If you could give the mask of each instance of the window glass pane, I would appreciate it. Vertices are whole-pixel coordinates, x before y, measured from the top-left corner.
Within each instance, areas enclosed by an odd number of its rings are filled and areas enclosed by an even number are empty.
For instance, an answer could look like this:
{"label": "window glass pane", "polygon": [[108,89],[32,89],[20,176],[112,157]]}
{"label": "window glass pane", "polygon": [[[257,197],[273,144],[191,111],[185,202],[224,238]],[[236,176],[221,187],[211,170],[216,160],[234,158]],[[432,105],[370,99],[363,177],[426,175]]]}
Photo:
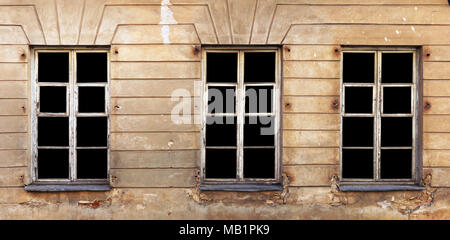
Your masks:
{"label": "window glass pane", "polygon": [[46,52],[38,52],[38,82],[69,82],[69,53],[60,53],[52,52],[54,53]]}
{"label": "window glass pane", "polygon": [[381,146],[384,147],[402,146],[407,147],[412,146],[412,117],[382,117],[381,122]]}
{"label": "window glass pane", "polygon": [[68,117],[38,117],[38,146],[69,146],[69,124]]}
{"label": "window glass pane", "polygon": [[107,146],[107,117],[77,117],[77,146],[87,147],[90,146],[98,147],[99,146]]}
{"label": "window glass pane", "polygon": [[205,173],[205,178],[236,178],[236,149],[206,149]]}
{"label": "window glass pane", "polygon": [[373,110],[372,111],[373,105],[373,87],[345,87],[345,112],[348,113],[364,113],[371,114]]}
{"label": "window glass pane", "polygon": [[249,82],[275,82],[275,52],[244,52],[244,82],[248,83]]}
{"label": "window glass pane", "polygon": [[244,146],[274,146],[274,142],[275,136],[274,132],[275,126],[275,118],[272,116],[245,116],[244,135]]}
{"label": "window glass pane", "polygon": [[385,179],[404,178],[408,178],[408,179],[412,177],[412,149],[381,149],[381,162],[380,160],[381,169],[380,170],[381,178]]}
{"label": "window glass pane", "polygon": [[382,83],[412,83],[413,79],[413,53],[382,53]]}
{"label": "window glass pane", "polygon": [[271,86],[248,86],[247,85],[245,95],[246,93],[245,104],[245,112],[248,113],[271,113],[272,111],[272,107],[273,101],[272,103],[273,95],[273,87]]}
{"label": "window glass pane", "polygon": [[103,53],[98,52],[94,53],[82,52],[84,53],[77,53],[77,70],[76,74],[77,78],[77,82],[107,82],[107,53],[103,52]]}
{"label": "window glass pane", "polygon": [[62,86],[55,87],[53,86],[41,86],[39,92],[40,97],[39,102],[39,111],[41,112],[52,113],[65,113],[66,111],[66,98],[67,96],[66,91],[66,87]]}
{"label": "window glass pane", "polygon": [[383,87],[383,113],[387,114],[404,113],[411,113],[411,87]]}
{"label": "window glass pane", "polygon": [[343,178],[354,178],[373,179],[373,166],[374,160],[373,153],[373,149],[342,149],[342,170]]}
{"label": "window glass pane", "polygon": [[206,130],[206,146],[236,146],[237,140],[237,121],[236,117],[207,117]]}
{"label": "window glass pane", "polygon": [[38,179],[52,179],[56,178],[63,179],[69,179],[69,149],[38,149],[38,157],[37,161],[38,163]]}
{"label": "window glass pane", "polygon": [[275,148],[267,149],[268,148],[255,149],[244,149],[244,178],[275,178]]}
{"label": "window glass pane", "polygon": [[103,87],[79,87],[78,90],[78,111],[82,113],[94,113],[92,112],[104,113],[105,111],[105,88]]}
{"label": "window glass pane", "polygon": [[107,179],[107,149],[77,149],[77,178],[82,179]]}
{"label": "window glass pane", "polygon": [[352,53],[345,52],[343,55],[343,82],[348,83],[374,83],[375,61],[375,57],[374,53]]}
{"label": "window glass pane", "polygon": [[238,53],[218,53],[208,52],[207,55],[207,82],[219,82],[236,83],[237,81],[238,57]]}
{"label": "window glass pane", "polygon": [[348,147],[373,147],[373,131],[374,133],[373,122],[374,122],[372,117],[343,117],[343,146]]}
{"label": "window glass pane", "polygon": [[208,113],[235,113],[235,87],[215,86],[209,86],[208,89]]}

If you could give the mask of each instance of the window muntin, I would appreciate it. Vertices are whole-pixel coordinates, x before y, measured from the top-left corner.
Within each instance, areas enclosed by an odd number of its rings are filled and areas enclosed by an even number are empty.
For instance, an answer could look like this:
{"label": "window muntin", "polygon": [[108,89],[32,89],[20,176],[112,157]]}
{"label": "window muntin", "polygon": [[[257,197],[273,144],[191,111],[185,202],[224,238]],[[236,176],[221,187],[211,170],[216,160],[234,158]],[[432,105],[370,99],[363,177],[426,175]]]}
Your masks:
{"label": "window muntin", "polygon": [[[279,182],[279,159],[278,128],[278,106],[279,102],[277,98],[278,82],[278,75],[277,63],[278,53],[277,49],[248,50],[226,50],[212,49],[205,50],[203,55],[204,63],[204,92],[202,158],[202,179],[203,183],[226,182],[235,183],[258,182]],[[215,103],[215,96],[220,93],[224,105]]]}
{"label": "window muntin", "polygon": [[[33,182],[107,182],[108,177],[109,148],[108,150],[109,127],[108,50],[83,50],[65,49],[58,50],[36,49],[34,55],[35,59],[34,72],[35,79],[32,83],[33,91],[33,103],[36,108],[32,110],[32,137],[32,164],[33,168],[32,175]],[[90,71],[92,78],[86,77]],[[84,63],[84,59],[90,63]]]}
{"label": "window muntin", "polygon": [[[341,121],[341,180],[356,182],[411,182],[416,180],[416,133],[417,129],[416,82],[415,50],[411,49],[399,50],[375,50],[343,50],[342,62],[343,61]],[[357,69],[356,74],[347,74],[353,69]],[[365,68],[370,74],[360,70]],[[374,76],[369,80],[367,76]],[[373,111],[369,111],[371,104]],[[345,76],[351,76],[348,80]],[[368,103],[372,98],[372,104]],[[373,63],[373,67],[368,66]],[[357,76],[361,76],[359,81]]]}

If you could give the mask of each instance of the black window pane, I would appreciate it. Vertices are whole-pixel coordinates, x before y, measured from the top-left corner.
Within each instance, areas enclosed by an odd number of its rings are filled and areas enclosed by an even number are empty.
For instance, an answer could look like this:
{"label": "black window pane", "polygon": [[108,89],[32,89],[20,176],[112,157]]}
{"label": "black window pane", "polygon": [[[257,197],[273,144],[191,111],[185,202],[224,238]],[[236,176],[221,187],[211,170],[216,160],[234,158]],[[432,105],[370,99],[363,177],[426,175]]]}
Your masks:
{"label": "black window pane", "polygon": [[101,113],[105,112],[105,88],[103,87],[79,87],[78,90],[79,97],[78,100],[78,111],[84,113],[101,112]]}
{"label": "black window pane", "polygon": [[244,178],[275,178],[275,149],[244,149]]}
{"label": "black window pane", "polygon": [[413,79],[413,53],[382,53],[382,83],[412,83]]}
{"label": "black window pane", "polygon": [[237,121],[235,117],[207,117],[206,130],[206,146],[236,146],[237,140]]}
{"label": "black window pane", "polygon": [[107,53],[100,53],[77,53],[77,82],[107,82]]}
{"label": "black window pane", "polygon": [[372,113],[373,103],[373,87],[345,87],[345,112],[348,113]]}
{"label": "black window pane", "polygon": [[38,117],[38,146],[69,146],[69,124],[68,117]]}
{"label": "black window pane", "polygon": [[275,56],[275,52],[245,52],[244,55],[244,82],[275,82],[275,63],[276,59]]}
{"label": "black window pane", "polygon": [[234,113],[235,111],[235,87],[215,86],[211,86],[209,87],[208,88],[208,113]]}
{"label": "black window pane", "polygon": [[238,53],[213,53],[209,52],[207,55],[207,82],[226,82],[230,83],[231,82],[236,83],[237,81]]}
{"label": "black window pane", "polygon": [[372,117],[343,117],[343,146],[348,147],[373,147],[373,131],[374,133],[373,122],[374,122]]}
{"label": "black window pane", "polygon": [[375,62],[374,53],[343,53],[343,82],[350,83],[374,83]]}
{"label": "black window pane", "polygon": [[236,149],[206,149],[205,174],[205,178],[236,178]]}
{"label": "black window pane", "polygon": [[271,86],[247,86],[246,88],[245,111],[247,113],[265,113],[272,112],[272,107],[273,101],[272,103],[273,95],[273,87]]}
{"label": "black window pane", "polygon": [[77,179],[107,179],[107,149],[77,149]]}
{"label": "black window pane", "polygon": [[406,178],[410,179],[412,176],[412,149],[382,149],[381,151],[380,172],[381,178],[386,179],[402,178]]}
{"label": "black window pane", "polygon": [[371,149],[342,149],[342,166],[343,178],[354,178],[373,179],[373,161],[374,163],[373,150]]}
{"label": "black window pane", "polygon": [[87,147],[88,146],[107,146],[107,117],[77,117],[77,146]]}
{"label": "black window pane", "polygon": [[53,86],[41,86],[39,92],[40,97],[39,104],[39,112],[54,113],[62,113],[66,112],[66,87],[62,86],[55,87]]}
{"label": "black window pane", "polygon": [[40,52],[38,55],[38,82],[68,82],[69,78],[69,53],[47,53]]}
{"label": "black window pane", "polygon": [[394,113],[411,113],[411,87],[383,87],[383,113],[391,114]]}
{"label": "black window pane", "polygon": [[381,146],[384,147],[402,146],[407,147],[412,145],[412,117],[382,117],[381,124]]}
{"label": "black window pane", "polygon": [[61,179],[69,179],[69,149],[38,149],[38,179],[54,179],[56,178]]}
{"label": "black window pane", "polygon": [[244,146],[274,146],[274,140],[275,118],[272,116],[245,116],[244,135]]}

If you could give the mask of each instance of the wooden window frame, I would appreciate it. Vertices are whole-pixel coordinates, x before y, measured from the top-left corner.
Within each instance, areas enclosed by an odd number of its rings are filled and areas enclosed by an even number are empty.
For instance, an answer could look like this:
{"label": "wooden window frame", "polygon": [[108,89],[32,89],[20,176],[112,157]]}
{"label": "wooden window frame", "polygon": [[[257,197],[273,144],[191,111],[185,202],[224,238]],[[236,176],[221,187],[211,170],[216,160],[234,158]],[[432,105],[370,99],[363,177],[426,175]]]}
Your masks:
{"label": "wooden window frame", "polygon": [[[244,46],[226,46],[218,47],[213,46],[202,48],[202,86],[201,127],[201,190],[252,191],[279,190],[281,181],[281,158],[280,109],[280,91],[281,67],[280,48],[275,46],[254,47]],[[233,116],[237,117],[237,155],[236,178],[232,179],[208,178],[205,177],[206,149],[206,117],[211,115],[224,116]],[[244,178],[243,173],[243,129],[245,116],[274,116],[275,120],[274,128],[275,168],[275,178]],[[232,52],[238,54],[238,75],[236,83],[207,83],[206,78],[206,54],[212,52],[228,53]],[[258,83],[244,83],[244,52],[274,52],[276,57],[275,66],[275,83],[264,82]],[[236,90],[235,113],[231,114],[226,113],[222,114],[208,114],[208,86],[235,86]],[[272,113],[245,113],[245,86],[273,86],[274,91],[273,100]]]}
{"label": "wooden window frame", "polygon": [[[419,186],[422,173],[422,106],[421,102],[422,98],[422,86],[420,74],[421,70],[419,63],[421,59],[420,48],[414,47],[343,47],[341,53],[340,102],[341,100],[340,119],[340,182],[341,188],[350,191],[382,191],[405,190],[422,190],[423,188]],[[411,105],[412,110],[411,114],[386,114],[390,116],[405,116],[412,117],[413,122],[412,137],[412,147],[407,149],[412,149],[412,167],[411,171],[412,175],[410,179],[380,179],[380,172],[381,132],[381,117],[384,116],[383,109],[382,96],[384,87],[394,87],[397,86],[411,86]],[[373,117],[374,121],[374,156],[373,160],[374,166],[374,174],[372,179],[350,178],[343,178],[342,158],[343,146],[343,120],[344,116],[359,117]],[[413,53],[413,79],[412,83],[381,83],[382,53]],[[343,76],[344,53],[374,53],[375,61],[374,83],[343,83]],[[372,86],[374,94],[373,99],[373,110],[371,114],[359,114],[345,113],[345,86],[350,86],[365,87]],[[384,150],[390,147],[383,147]],[[392,147],[399,149],[402,147]]]}
{"label": "wooden window frame", "polygon": [[[24,188],[28,191],[105,191],[110,189],[110,109],[110,49],[107,47],[34,47],[31,51],[32,60],[31,69],[31,133],[31,166],[30,171],[31,184]],[[38,179],[37,151],[38,149],[37,140],[38,132],[37,125],[37,121],[39,116],[63,116],[69,118],[69,147],[60,147],[69,149],[69,179]],[[107,117],[107,143],[106,147],[77,147],[76,144],[76,117]],[[104,179],[76,179],[77,166],[76,149],[107,149],[107,177]],[[61,52],[69,54],[69,79],[67,83],[57,82],[38,82],[38,65],[39,63],[38,54],[42,52],[49,53]],[[77,53],[100,53],[98,52],[107,54],[107,82],[77,83],[77,65]],[[66,86],[66,113],[39,113],[39,92],[40,86]],[[105,93],[105,113],[78,113],[78,88],[83,86],[104,87]],[[53,148],[51,147],[38,147],[41,148]]]}

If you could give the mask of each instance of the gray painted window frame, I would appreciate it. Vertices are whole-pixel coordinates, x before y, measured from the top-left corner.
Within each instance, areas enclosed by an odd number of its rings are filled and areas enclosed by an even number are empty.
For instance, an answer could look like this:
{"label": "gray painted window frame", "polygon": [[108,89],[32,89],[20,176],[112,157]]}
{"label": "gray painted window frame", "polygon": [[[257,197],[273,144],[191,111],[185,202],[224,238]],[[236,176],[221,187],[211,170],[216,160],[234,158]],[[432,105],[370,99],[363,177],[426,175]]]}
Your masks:
{"label": "gray painted window frame", "polygon": [[[30,176],[31,184],[26,186],[24,190],[31,191],[42,191],[46,192],[61,191],[105,191],[110,190],[110,93],[110,51],[109,47],[100,46],[98,47],[46,47],[38,46],[31,49],[31,107],[31,125]],[[37,173],[37,116],[60,116],[62,115],[69,117],[69,150],[70,154],[69,159],[69,179],[38,179]],[[77,116],[100,116],[107,117],[107,146],[100,148],[107,149],[107,179],[76,179],[76,149],[80,148],[76,146],[76,122],[75,120]],[[65,52],[69,53],[69,83],[39,83],[37,78],[38,64],[38,52]],[[86,52],[89,53],[98,52],[107,53],[107,82],[103,83],[76,83],[76,53]],[[52,86],[65,85],[67,88],[66,92],[67,96],[67,108],[65,114],[53,113],[39,113],[39,85]],[[105,113],[78,113],[78,97],[77,92],[79,86],[84,86],[105,87]],[[99,147],[91,147],[97,149]]]}
{"label": "gray painted window frame", "polygon": [[[420,181],[422,177],[422,124],[423,120],[422,107],[422,90],[421,49],[420,47],[349,47],[343,46],[341,53],[340,99],[340,144],[339,148],[340,160],[340,170],[339,183],[341,191],[387,191],[416,190],[424,190],[423,186],[420,186]],[[388,84],[390,87],[411,85],[412,89],[412,101],[413,135],[413,141],[412,148],[413,150],[412,179],[380,179],[379,163],[381,147],[381,135],[380,123],[382,114],[382,106],[381,61],[381,54],[384,52],[393,53],[397,52],[401,53],[406,52],[413,53],[413,84]],[[343,68],[344,52],[371,52],[375,53],[375,80],[373,85],[374,89],[374,106],[372,114],[346,114],[357,117],[360,115],[373,115],[376,127],[374,130],[374,178],[369,180],[367,179],[359,179],[343,178],[342,166],[343,132],[343,117],[347,115],[344,113],[345,105],[345,86],[367,86],[371,84],[347,83],[343,83]]]}

